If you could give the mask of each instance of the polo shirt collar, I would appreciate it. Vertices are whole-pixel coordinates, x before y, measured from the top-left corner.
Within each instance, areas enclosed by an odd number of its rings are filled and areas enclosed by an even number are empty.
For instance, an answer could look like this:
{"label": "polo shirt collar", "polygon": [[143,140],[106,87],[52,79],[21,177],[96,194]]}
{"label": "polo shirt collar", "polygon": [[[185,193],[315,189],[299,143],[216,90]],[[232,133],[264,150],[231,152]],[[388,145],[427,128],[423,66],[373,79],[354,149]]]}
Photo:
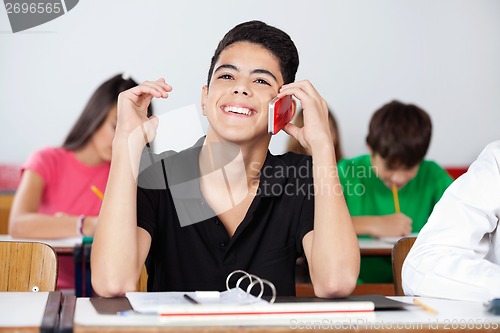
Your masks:
{"label": "polo shirt collar", "polygon": [[[167,163],[167,174],[176,175],[175,179],[169,178],[169,186],[173,186],[187,181],[191,181],[195,180],[195,183],[199,185],[200,172],[199,165],[199,156],[205,140],[205,136],[203,136],[191,147],[174,155],[171,162]],[[260,172],[260,178],[258,194],[262,197],[275,197],[280,196],[282,191],[270,191],[265,189],[281,188],[286,184],[288,177],[288,167],[281,158],[275,156],[268,150],[264,163]],[[186,194],[186,198],[200,197],[197,195],[191,196]]]}
{"label": "polo shirt collar", "polygon": [[272,190],[277,188],[282,189],[287,181],[288,177],[288,172],[287,165],[278,157],[271,154],[268,150],[265,162],[261,170],[259,188],[258,192],[260,197],[275,197],[283,195],[281,190],[278,191]]}

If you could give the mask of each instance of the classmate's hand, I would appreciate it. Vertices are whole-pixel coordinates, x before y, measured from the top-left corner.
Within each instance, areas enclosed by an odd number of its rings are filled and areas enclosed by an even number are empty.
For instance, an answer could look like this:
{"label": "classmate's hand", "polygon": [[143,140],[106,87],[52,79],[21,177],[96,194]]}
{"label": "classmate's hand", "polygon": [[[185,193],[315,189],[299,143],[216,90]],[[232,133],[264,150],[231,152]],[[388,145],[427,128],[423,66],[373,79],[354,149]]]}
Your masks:
{"label": "classmate's hand", "polygon": [[158,119],[153,116],[148,119],[147,114],[147,109],[153,98],[167,98],[169,93],[173,88],[166,83],[164,79],[161,78],[156,81],[146,81],[139,85],[123,92],[119,94],[117,103],[118,117],[115,137],[125,137],[128,139],[130,134],[134,134],[138,141],[141,140],[143,145],[153,140],[156,134],[156,129],[158,125]]}
{"label": "classmate's hand", "polygon": [[97,225],[97,217],[95,216],[86,216],[84,221],[83,230],[83,235],[86,236],[93,236],[95,232]]}
{"label": "classmate's hand", "polygon": [[315,148],[325,148],[325,145],[333,150],[333,142],[331,136],[328,115],[328,107],[326,102],[309,81],[299,81],[282,86],[278,95],[280,97],[287,95],[293,95],[300,100],[302,106],[304,118],[304,126],[300,128],[290,123],[284,127],[285,132],[294,137],[304,148],[309,149],[314,153]]}
{"label": "classmate's hand", "polygon": [[397,213],[389,215],[381,216],[377,216],[371,223],[371,235],[375,237],[392,237],[407,236],[411,233],[412,229],[412,219],[402,213]]}
{"label": "classmate's hand", "polygon": [[[83,235],[86,236],[93,236],[95,232],[97,225],[97,216],[86,216],[84,220],[83,229]],[[75,221],[79,218],[79,216],[68,214],[64,212],[57,212],[53,215],[56,217],[69,219],[68,220],[68,222]]]}
{"label": "classmate's hand", "polygon": [[69,214],[62,212],[58,212],[54,213],[54,216],[57,217],[66,217],[70,216]]}

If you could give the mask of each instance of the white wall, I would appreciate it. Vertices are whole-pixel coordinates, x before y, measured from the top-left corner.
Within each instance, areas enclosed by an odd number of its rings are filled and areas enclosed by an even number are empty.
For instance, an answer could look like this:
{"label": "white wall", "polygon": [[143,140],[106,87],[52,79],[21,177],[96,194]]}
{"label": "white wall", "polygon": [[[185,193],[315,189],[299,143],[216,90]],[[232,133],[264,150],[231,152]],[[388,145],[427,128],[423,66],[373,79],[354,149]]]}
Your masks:
{"label": "white wall", "polygon": [[[126,69],[139,81],[164,76],[175,88],[168,101],[155,102],[156,111],[162,113],[191,104],[199,105],[201,87],[205,82],[210,59],[218,42],[226,31],[242,21],[259,19],[283,29],[289,33],[299,49],[301,60],[297,79],[310,79],[333,108],[340,124],[344,150],[349,157],[366,152],[364,142],[370,116],[376,108],[393,99],[415,103],[427,110],[433,119],[434,132],[428,157],[448,166],[470,164],[487,142],[500,138],[500,0],[379,0],[375,1],[289,0],[255,0],[247,2],[224,0],[201,1],[119,0],[81,0],[75,8],[60,18],[24,32],[12,34],[4,8],[0,12],[0,163],[22,163],[32,151],[47,145],[60,145],[94,89],[105,79]],[[274,153],[284,152],[286,137],[283,133],[272,140],[271,149]]]}

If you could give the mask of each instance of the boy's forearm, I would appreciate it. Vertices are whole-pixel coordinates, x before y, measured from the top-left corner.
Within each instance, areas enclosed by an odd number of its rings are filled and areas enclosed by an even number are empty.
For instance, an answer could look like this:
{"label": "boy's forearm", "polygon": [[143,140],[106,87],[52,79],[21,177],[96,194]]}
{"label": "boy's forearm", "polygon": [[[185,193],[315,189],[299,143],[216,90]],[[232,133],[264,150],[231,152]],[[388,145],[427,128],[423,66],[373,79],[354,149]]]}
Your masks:
{"label": "boy's forearm", "polygon": [[335,156],[333,152],[333,147],[325,146],[313,152],[313,172],[315,191],[315,209],[314,236],[311,251],[311,272],[314,280],[324,287],[326,295],[333,292],[338,296],[350,293],[354,287],[359,271],[359,248],[356,236],[343,194],[336,167]]}
{"label": "boy's forearm", "polygon": [[115,142],[113,146],[113,156],[106,191],[99,218],[98,226],[95,234],[92,251],[92,281],[97,293],[104,296],[116,296],[134,288],[138,264],[136,204],[137,189],[136,180],[136,174],[139,158],[133,155],[140,154],[130,149],[127,141],[119,143]]}

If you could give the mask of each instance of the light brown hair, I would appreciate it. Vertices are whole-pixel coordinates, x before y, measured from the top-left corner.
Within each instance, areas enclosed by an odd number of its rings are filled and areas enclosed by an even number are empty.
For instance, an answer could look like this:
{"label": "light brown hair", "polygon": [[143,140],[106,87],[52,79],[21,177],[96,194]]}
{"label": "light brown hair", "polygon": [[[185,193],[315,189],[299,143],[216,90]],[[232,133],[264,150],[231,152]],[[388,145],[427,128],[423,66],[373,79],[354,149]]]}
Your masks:
{"label": "light brown hair", "polygon": [[[331,136],[333,141],[336,157],[337,162],[344,157],[340,142],[340,135],[338,125],[333,113],[329,111],[329,123],[331,131]],[[288,151],[295,152],[300,154],[309,155],[310,153],[294,138],[290,136],[287,149]],[[297,114],[295,119],[293,123],[299,127],[304,127],[303,112],[301,109]]]}

